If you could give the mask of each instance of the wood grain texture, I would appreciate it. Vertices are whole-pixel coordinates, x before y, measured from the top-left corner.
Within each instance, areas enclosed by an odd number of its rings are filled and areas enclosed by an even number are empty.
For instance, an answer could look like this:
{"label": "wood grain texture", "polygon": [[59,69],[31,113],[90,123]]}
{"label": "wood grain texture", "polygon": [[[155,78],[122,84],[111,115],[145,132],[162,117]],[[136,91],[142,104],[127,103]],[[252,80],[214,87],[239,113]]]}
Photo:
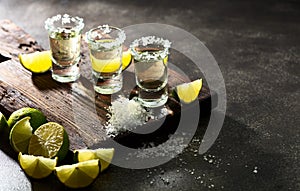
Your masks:
{"label": "wood grain texture", "polygon": [[[107,120],[107,108],[110,104],[112,100],[116,99],[117,95],[110,96],[97,94],[93,90],[93,86],[87,46],[83,41],[82,45],[81,62],[80,61],[81,76],[79,80],[74,83],[68,83],[64,84],[54,81],[51,77],[50,72],[38,75],[31,73],[22,67],[17,57],[18,53],[26,53],[43,50],[43,48],[38,45],[34,39],[20,28],[8,20],[0,21],[0,56],[2,60],[0,60],[0,111],[7,116],[17,109],[24,107],[32,107],[40,109],[47,117],[48,121],[54,121],[60,123],[65,127],[70,139],[70,148],[71,150],[93,146],[105,141],[107,138],[104,125]],[[124,87],[120,94],[128,96],[135,87],[135,81],[132,65],[123,73],[124,81]],[[170,97],[167,106],[172,115],[168,116],[169,123],[175,123],[176,116],[180,113],[180,104],[174,99]],[[178,84],[189,81],[189,79],[173,70],[169,70],[169,87],[171,88]],[[211,109],[210,102],[211,96],[208,88],[204,86],[200,92],[199,99],[201,106],[204,105],[207,110]],[[122,136],[115,139],[129,140]],[[186,109],[191,106],[185,106]]]}

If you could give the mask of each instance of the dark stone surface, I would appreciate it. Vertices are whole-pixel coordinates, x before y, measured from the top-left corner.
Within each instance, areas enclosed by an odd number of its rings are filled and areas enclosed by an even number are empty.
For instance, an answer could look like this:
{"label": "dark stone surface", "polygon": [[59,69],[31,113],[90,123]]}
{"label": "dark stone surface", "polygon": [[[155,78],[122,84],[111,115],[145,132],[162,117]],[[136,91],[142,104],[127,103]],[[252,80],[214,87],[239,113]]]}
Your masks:
{"label": "dark stone surface", "polygon": [[[97,180],[88,190],[300,190],[300,152],[299,81],[300,71],[299,67],[300,59],[300,3],[295,0],[244,1],[240,0],[224,1],[217,0],[203,1],[165,1],[161,0],[145,1],[138,0],[110,1],[79,1],[57,0],[39,1],[29,0],[25,1],[5,0],[0,0],[0,19],[10,19],[31,34],[43,47],[48,47],[47,37],[43,25],[45,18],[59,13],[66,12],[84,17],[86,21],[86,29],[99,24],[107,23],[122,27],[138,23],[155,22],[173,25],[188,31],[204,42],[214,56],[218,63],[225,80],[227,96],[227,109],[225,121],[221,132],[217,140],[206,154],[194,156],[194,152],[198,147],[206,125],[207,118],[203,118],[199,126],[199,130],[191,144],[180,156],[165,164],[151,169],[139,170],[126,169],[113,166],[101,175]],[[62,185],[57,182],[53,175],[46,179],[40,181],[28,179],[19,168],[7,145],[2,144],[0,154],[1,161],[0,166],[0,190],[52,190],[65,189]]]}

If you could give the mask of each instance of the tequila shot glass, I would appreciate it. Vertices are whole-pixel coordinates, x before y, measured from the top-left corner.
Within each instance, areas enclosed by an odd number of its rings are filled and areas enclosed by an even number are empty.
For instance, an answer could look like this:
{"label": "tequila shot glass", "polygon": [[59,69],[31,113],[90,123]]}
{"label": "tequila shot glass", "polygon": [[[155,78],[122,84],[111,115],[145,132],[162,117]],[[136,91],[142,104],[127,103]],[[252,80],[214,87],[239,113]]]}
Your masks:
{"label": "tequila shot glass", "polygon": [[45,22],[45,28],[48,32],[51,53],[52,59],[52,66],[51,70],[53,79],[59,82],[65,83],[69,82],[73,82],[77,80],[80,75],[79,66],[80,56],[81,36],[82,30],[84,26],[83,19],[78,17],[73,17],[67,14],[61,15],[59,14],[47,19]]}
{"label": "tequila shot glass", "polygon": [[167,67],[168,59],[169,49],[171,45],[170,41],[154,36],[148,36],[137,39],[130,44],[131,53],[134,59],[133,58],[135,73],[136,83],[139,87],[139,91],[138,100],[146,107],[158,107],[163,105],[167,102],[168,96],[168,91],[166,86],[168,82],[168,65]]}
{"label": "tequila shot glass", "polygon": [[95,82],[94,86],[94,90],[99,93],[104,94],[112,94],[117,92],[122,89],[123,84],[122,69],[122,49],[126,36],[124,31],[116,27],[107,25],[103,25],[95,28],[90,29],[86,34],[86,40],[88,44],[90,55],[90,59],[92,67],[92,71]]}

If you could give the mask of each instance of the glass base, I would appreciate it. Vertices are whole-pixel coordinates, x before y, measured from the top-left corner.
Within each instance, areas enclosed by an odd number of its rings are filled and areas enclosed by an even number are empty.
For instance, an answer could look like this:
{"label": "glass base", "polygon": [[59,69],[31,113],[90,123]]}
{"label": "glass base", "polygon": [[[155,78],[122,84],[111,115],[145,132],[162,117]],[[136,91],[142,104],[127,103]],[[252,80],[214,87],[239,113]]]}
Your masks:
{"label": "glass base", "polygon": [[63,83],[73,82],[77,80],[80,76],[79,67],[79,65],[77,64],[70,66],[64,66],[66,67],[59,66],[53,63],[52,70],[51,68],[52,74],[52,78],[57,81]]}
{"label": "glass base", "polygon": [[140,88],[139,89],[138,99],[144,107],[146,107],[153,108],[162,106],[167,102],[168,98],[168,94],[167,87],[165,87],[161,90],[156,92],[149,92],[145,91]]}
{"label": "glass base", "polygon": [[122,89],[123,82],[122,75],[123,74],[121,74],[108,78],[98,78],[99,76],[96,77],[94,74],[95,82],[94,89],[97,93],[104,94],[111,94],[116,93]]}

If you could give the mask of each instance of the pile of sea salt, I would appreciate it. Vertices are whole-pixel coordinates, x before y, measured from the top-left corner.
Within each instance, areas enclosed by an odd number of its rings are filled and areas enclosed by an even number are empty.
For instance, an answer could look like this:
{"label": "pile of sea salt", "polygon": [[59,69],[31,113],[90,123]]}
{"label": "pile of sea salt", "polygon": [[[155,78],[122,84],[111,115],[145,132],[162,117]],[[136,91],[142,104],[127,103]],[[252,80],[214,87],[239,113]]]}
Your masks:
{"label": "pile of sea salt", "polygon": [[[154,116],[152,110],[147,109],[143,107],[139,101],[135,98],[134,98],[130,100],[129,99],[124,97],[125,96],[119,96],[117,99],[112,102],[108,109],[109,114],[108,115],[109,120],[107,122],[105,126],[107,135],[114,137],[120,133],[123,132],[127,131],[131,131],[140,126],[144,124],[151,119],[155,119],[159,116]],[[162,107],[160,117],[167,114],[167,109]]]}

